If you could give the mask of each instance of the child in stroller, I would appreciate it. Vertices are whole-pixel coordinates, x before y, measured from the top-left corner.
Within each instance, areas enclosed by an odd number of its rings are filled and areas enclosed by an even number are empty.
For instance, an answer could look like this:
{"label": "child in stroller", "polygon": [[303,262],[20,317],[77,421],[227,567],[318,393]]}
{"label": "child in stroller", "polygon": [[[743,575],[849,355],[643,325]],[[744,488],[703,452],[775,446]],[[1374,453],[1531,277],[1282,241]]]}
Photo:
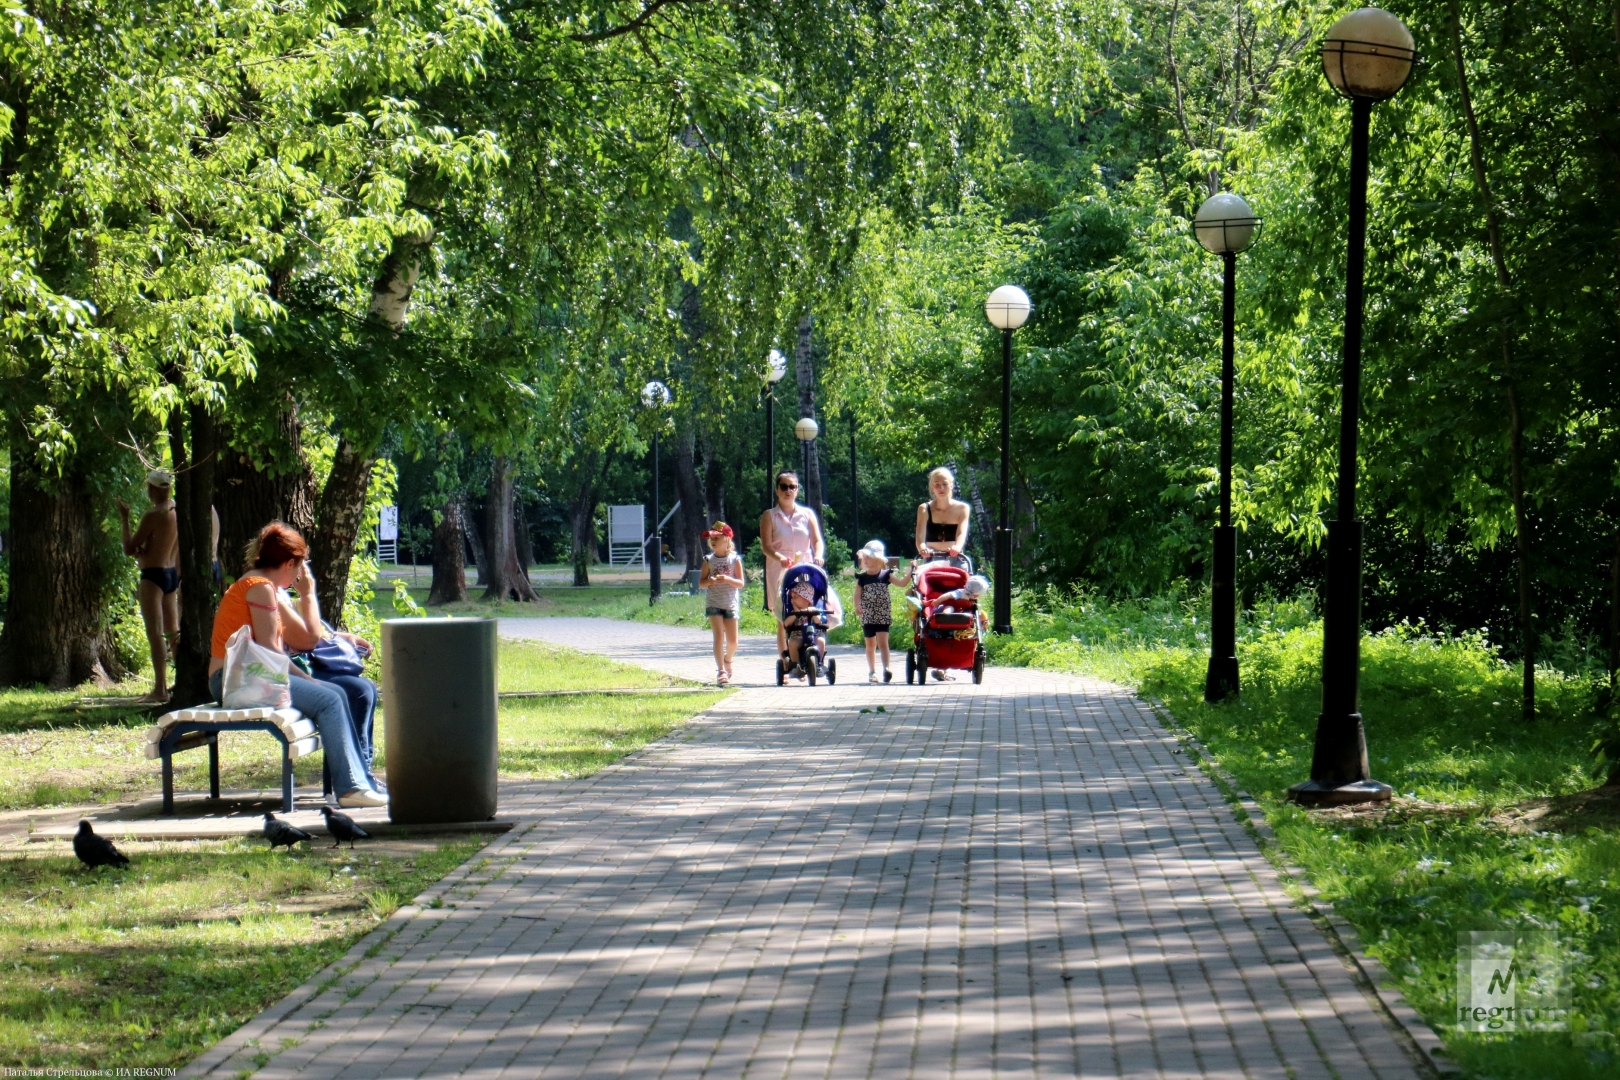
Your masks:
{"label": "child in stroller", "polygon": [[985,659],[983,644],[985,621],[978,600],[988,592],[989,581],[973,573],[971,563],[964,555],[948,560],[930,560],[918,571],[914,593],[907,598],[912,607],[914,643],[906,656],[907,683],[925,684],[931,668],[936,679],[945,680],[949,670],[971,671],[974,684],[982,682]]}
{"label": "child in stroller", "polygon": [[777,685],[784,685],[787,677],[807,677],[810,685],[815,685],[819,674],[824,671],[829,685],[836,682],[836,659],[827,659],[825,634],[831,623],[827,605],[828,581],[824,571],[811,564],[802,564],[784,571],[781,582],[783,619],[782,626],[786,633],[787,651],[779,658],[777,666]]}

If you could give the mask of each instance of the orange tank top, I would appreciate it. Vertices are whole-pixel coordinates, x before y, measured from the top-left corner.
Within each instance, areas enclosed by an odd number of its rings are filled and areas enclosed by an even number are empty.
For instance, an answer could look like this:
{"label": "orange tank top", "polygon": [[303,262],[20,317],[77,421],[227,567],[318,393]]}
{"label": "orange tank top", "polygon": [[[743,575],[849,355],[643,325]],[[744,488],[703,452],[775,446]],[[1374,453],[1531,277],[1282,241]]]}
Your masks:
{"label": "orange tank top", "polygon": [[237,580],[226,591],[217,610],[213,626],[211,644],[211,656],[224,660],[227,640],[243,625],[251,625],[251,607],[246,593],[255,586],[260,584],[273,585],[267,577],[250,574]]}

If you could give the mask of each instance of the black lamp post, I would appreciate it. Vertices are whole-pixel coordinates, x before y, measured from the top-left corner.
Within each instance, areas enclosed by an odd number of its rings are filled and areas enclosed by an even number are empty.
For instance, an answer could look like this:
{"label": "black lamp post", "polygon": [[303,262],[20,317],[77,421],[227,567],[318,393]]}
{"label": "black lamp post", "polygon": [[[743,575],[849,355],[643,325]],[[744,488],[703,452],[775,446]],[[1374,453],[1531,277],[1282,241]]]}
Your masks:
{"label": "black lamp post", "polygon": [[1217,193],[1205,201],[1196,214],[1194,225],[1196,239],[1205,249],[1224,258],[1223,292],[1219,520],[1214,532],[1211,602],[1211,653],[1206,676],[1205,701],[1213,703],[1240,692],[1239,672],[1235,649],[1236,594],[1235,583],[1235,531],[1231,525],[1231,491],[1234,379],[1234,320],[1236,255],[1250,246],[1259,233],[1260,223],[1245,200],[1232,193]]}
{"label": "black lamp post", "polygon": [[1389,801],[1391,787],[1371,778],[1362,717],[1359,711],[1359,655],[1361,628],[1362,524],[1356,517],[1357,454],[1363,314],[1368,143],[1372,105],[1395,95],[1405,83],[1415,59],[1413,37],[1397,17],[1378,8],[1364,8],[1342,17],[1329,31],[1321,47],[1324,70],[1333,87],[1352,102],[1351,173],[1339,465],[1336,520],[1328,523],[1328,573],[1324,617],[1323,703],[1317,726],[1310,779],[1288,789],[1291,800],[1313,806]]}
{"label": "black lamp post", "polygon": [[1012,333],[1027,321],[1032,309],[1031,301],[1024,290],[1014,285],[1003,285],[996,288],[985,301],[985,312],[990,323],[1002,332],[1002,367],[1001,452],[999,518],[995,536],[995,564],[993,630],[999,634],[1011,634],[1011,558],[1012,550],[1010,472],[1010,429],[1012,362]]}
{"label": "black lamp post", "polygon": [[786,369],[786,359],[780,351],[773,349],[769,352],[765,391],[765,466],[767,485],[766,507],[774,505],[775,497],[774,420],[774,386],[784,377]]}
{"label": "black lamp post", "polygon": [[661,595],[662,546],[660,524],[661,499],[660,494],[659,428],[662,422],[661,409],[672,399],[668,388],[659,381],[654,380],[645,385],[642,397],[643,403],[655,413],[652,446],[652,515],[653,529],[648,541],[648,559],[650,570],[650,586],[649,605],[656,605]]}

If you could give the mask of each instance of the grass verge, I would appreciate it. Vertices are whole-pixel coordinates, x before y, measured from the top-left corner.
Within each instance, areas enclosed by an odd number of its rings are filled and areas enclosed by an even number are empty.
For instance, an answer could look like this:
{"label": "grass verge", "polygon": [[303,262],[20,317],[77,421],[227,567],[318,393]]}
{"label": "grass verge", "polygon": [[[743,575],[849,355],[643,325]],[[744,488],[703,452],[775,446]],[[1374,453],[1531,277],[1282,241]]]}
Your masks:
{"label": "grass verge", "polygon": [[[7,690],[0,697],[0,811],[99,804],[155,795],[160,788],[158,762],[144,758],[145,731],[154,721],[149,709],[129,702],[141,689],[139,684],[98,691]],[[656,730],[659,735],[712,702],[702,694],[652,698],[587,698],[570,705],[533,704],[502,708],[502,737],[518,748],[512,771],[517,775],[575,776],[588,760],[606,764],[626,752],[623,740]],[[638,667],[543,643],[501,641],[499,683],[501,691],[655,689],[678,685],[681,681]],[[228,790],[276,789],[280,783],[280,758],[276,743],[260,734],[226,734],[220,739],[222,786]],[[205,789],[207,784],[207,754],[196,751],[176,756],[176,791]],[[550,746],[565,757],[580,749],[584,739],[597,749],[572,764],[537,770],[536,746]],[[320,783],[320,758],[314,755],[294,763],[300,784]],[[646,709],[627,727],[617,721],[592,726],[587,720],[592,707],[622,720],[643,703]],[[384,725],[380,714],[376,726],[378,768],[386,768]]]}
{"label": "grass verge", "polygon": [[83,871],[71,855],[7,856],[0,863],[0,1062],[12,1068],[156,1068],[182,1065],[333,961],[392,912],[473,854],[484,840],[435,836],[431,842],[394,838],[352,851],[319,846],[306,851],[269,853],[262,840],[123,845],[133,864],[126,870]]}
{"label": "grass verge", "polygon": [[[1527,725],[1518,716],[1518,673],[1480,636],[1446,637],[1409,625],[1367,637],[1363,647],[1362,704],[1373,774],[1396,787],[1398,803],[1388,812],[1305,811],[1283,800],[1287,786],[1308,777],[1320,688],[1321,625],[1303,604],[1275,604],[1250,613],[1240,631],[1241,699],[1212,706],[1201,701],[1207,653],[1205,603],[1187,597],[1113,604],[1088,595],[1023,602],[1015,619],[1016,635],[990,643],[994,660],[1098,675],[1156,696],[1258,800],[1285,850],[1392,973],[1410,1002],[1440,1031],[1452,1056],[1475,1077],[1540,1079],[1613,1077],[1620,1069],[1614,1038],[1620,1025],[1620,840],[1612,801],[1580,795],[1601,781],[1590,751],[1596,725],[1593,681],[1548,670],[1538,675],[1539,721]],[[1568,1031],[1472,1033],[1454,1027],[1458,936],[1474,930],[1555,931],[1570,961],[1571,1010]]]}
{"label": "grass verge", "polygon": [[[586,776],[661,737],[696,714],[729,695],[729,690],[708,694],[580,694],[563,697],[506,699],[501,702],[499,765],[502,776],[555,780]],[[592,690],[624,688],[655,689],[692,684],[630,665],[544,643],[502,641],[501,690],[506,691]]]}

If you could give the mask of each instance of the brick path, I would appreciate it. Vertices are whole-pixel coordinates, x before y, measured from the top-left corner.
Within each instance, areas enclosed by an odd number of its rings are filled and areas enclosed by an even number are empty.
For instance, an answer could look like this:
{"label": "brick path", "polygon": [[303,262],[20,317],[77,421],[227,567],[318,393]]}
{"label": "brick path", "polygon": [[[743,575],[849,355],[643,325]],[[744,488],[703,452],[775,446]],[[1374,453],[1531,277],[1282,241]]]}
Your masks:
{"label": "brick path", "polygon": [[[991,669],[984,684],[748,689],[624,764],[570,785],[507,785],[501,810],[526,820],[431,892],[444,906],[405,909],[385,944],[322,991],[320,977],[194,1064],[195,1075],[282,1077],[942,1077],[1061,1076],[1349,1078],[1416,1076],[1395,1037],[1313,925],[1284,898],[1273,872],[1207,780],[1184,765],[1144,707],[1127,692],[1102,683],[1018,669]],[[552,627],[502,627],[620,656],[682,640],[707,676],[707,634],[622,623],[559,619]],[[671,652],[655,660],[668,671],[692,664]]]}

